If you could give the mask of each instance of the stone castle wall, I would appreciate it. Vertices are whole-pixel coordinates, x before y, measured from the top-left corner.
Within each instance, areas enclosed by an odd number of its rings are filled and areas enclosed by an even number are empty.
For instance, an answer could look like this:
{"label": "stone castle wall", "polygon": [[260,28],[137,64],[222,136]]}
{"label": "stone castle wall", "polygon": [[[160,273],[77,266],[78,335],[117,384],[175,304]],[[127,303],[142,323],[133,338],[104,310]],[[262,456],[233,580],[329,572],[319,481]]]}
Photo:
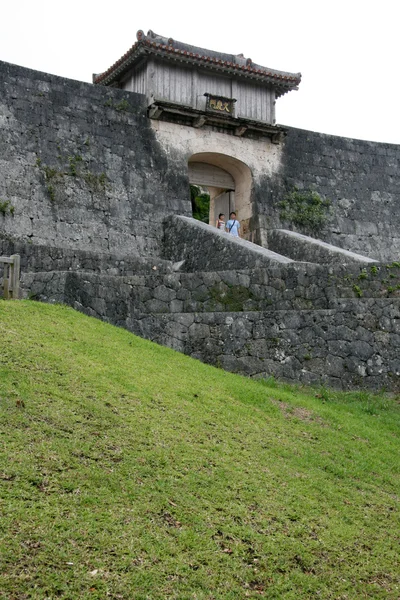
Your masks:
{"label": "stone castle wall", "polygon": [[290,128],[282,147],[281,170],[276,177],[262,178],[256,190],[258,208],[270,229],[283,227],[288,228],[279,218],[279,200],[284,194],[284,190],[294,187],[314,189],[332,202],[332,211],[326,226],[316,237],[345,249],[365,255],[377,260],[396,260],[400,255],[400,146],[396,145],[356,140]]}
{"label": "stone castle wall", "polygon": [[294,382],[324,384],[345,389],[353,386],[375,389],[400,390],[400,360],[398,354],[400,339],[400,263],[365,266],[355,265],[338,268],[294,263],[272,267],[197,273],[166,273],[152,272],[131,277],[119,277],[83,272],[52,272],[24,274],[23,285],[38,300],[63,302],[87,314],[125,328],[136,334],[227,370],[254,376],[276,376]]}
{"label": "stone castle wall", "polygon": [[[325,383],[339,387],[359,386],[399,390],[400,367],[397,356],[400,330],[398,257],[400,252],[400,147],[341,138],[292,129],[281,145],[182,126],[150,123],[143,96],[56,77],[0,62],[0,254],[21,253],[25,295],[43,300],[65,302],[86,313],[127,328],[133,332],[225,369],[257,376],[273,375],[294,381]],[[264,249],[242,244],[240,251],[213,229],[204,225],[195,249],[191,233],[187,228],[175,244],[182,222],[191,215],[187,161],[195,153],[229,154],[240,185],[241,163],[247,168],[246,180],[236,195],[248,225]],[[328,223],[318,235],[323,241],[385,262],[340,266],[340,258],[328,248],[303,247],[303,241],[277,229],[297,229],[281,219],[280,202],[293,186],[314,190],[333,201]],[[281,250],[295,260],[329,261],[333,265],[303,264],[272,256]],[[164,223],[175,221],[174,231]]]}
{"label": "stone castle wall", "polygon": [[166,214],[191,214],[186,173],[177,171],[172,160],[156,140],[146,115],[143,96],[65,79],[0,62],[0,203],[10,203],[0,215],[0,233],[36,244],[106,253],[145,256],[158,255],[162,231],[162,221]]}
{"label": "stone castle wall", "polygon": [[0,201],[13,207],[13,214],[0,212],[0,232],[38,244],[106,253],[136,254],[140,256],[159,256],[163,219],[172,214],[191,215],[188,188],[188,158],[197,153],[227,154],[237,160],[231,167],[240,187],[240,171],[234,172],[242,161],[251,171],[252,181],[250,194],[239,209],[253,231],[255,240],[268,248],[268,230],[284,228],[297,230],[293,225],[281,220],[279,203],[292,186],[314,189],[332,201],[332,212],[325,228],[316,237],[345,249],[363,254],[377,260],[394,260],[400,252],[400,146],[353,140],[290,128],[283,144],[276,145],[267,140],[239,138],[218,132],[152,121],[147,116],[144,96],[137,94],[65,79],[0,62]]}
{"label": "stone castle wall", "polygon": [[[240,219],[254,231],[251,239],[268,248],[268,232],[275,229],[292,229],[301,233],[306,233],[347,250],[366,255],[375,260],[393,260],[400,255],[400,146],[396,145],[356,140],[291,128],[283,142],[277,146],[268,140],[244,139],[208,130],[204,131],[189,127],[155,121],[152,125],[157,139],[168,152],[173,152],[177,170],[187,170],[187,162],[192,155],[200,153],[227,154],[249,166],[252,176],[252,189],[249,197],[243,204],[236,191],[236,206]],[[281,219],[280,202],[294,186],[303,189],[312,189],[331,201],[331,210],[325,228],[314,233]],[[239,183],[241,173],[236,173],[233,166],[231,173]],[[220,165],[229,170],[229,162]]]}
{"label": "stone castle wall", "polygon": [[94,251],[50,246],[46,245],[36,245],[19,240],[10,239],[0,235],[0,255],[10,256],[14,254],[20,255],[21,271],[25,273],[61,271],[81,271],[111,275],[128,276],[155,270],[162,273],[167,272],[172,272],[172,266],[170,261],[154,257],[143,257],[135,254],[115,253],[103,253]]}

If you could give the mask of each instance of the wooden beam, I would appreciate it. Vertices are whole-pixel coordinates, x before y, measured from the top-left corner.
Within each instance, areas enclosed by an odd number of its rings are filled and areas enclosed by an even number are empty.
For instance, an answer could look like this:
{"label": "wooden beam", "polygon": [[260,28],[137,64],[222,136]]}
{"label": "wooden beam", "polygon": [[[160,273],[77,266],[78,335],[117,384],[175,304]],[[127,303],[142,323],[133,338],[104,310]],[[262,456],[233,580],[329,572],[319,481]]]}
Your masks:
{"label": "wooden beam", "polygon": [[206,117],[202,115],[201,115],[194,120],[193,125],[196,128],[202,128],[206,121]]}
{"label": "wooden beam", "polygon": [[3,294],[5,299],[9,299],[11,296],[14,300],[19,298],[20,263],[20,255],[13,255],[10,257],[0,256],[0,264],[4,264],[3,283]]}
{"label": "wooden beam", "polygon": [[163,111],[164,110],[160,107],[156,105],[154,105],[150,107],[149,112],[149,118],[154,119],[159,119]]}
{"label": "wooden beam", "polygon": [[282,143],[283,137],[284,137],[282,132],[276,132],[278,133],[274,133],[271,137],[271,140],[273,144],[279,144],[281,141]]}
{"label": "wooden beam", "polygon": [[11,273],[12,299],[19,299],[19,291],[20,269],[20,255],[13,255],[10,257],[13,261]]}
{"label": "wooden beam", "polygon": [[247,131],[248,127],[244,125],[242,125],[240,126],[235,128],[235,135],[241,137],[243,136],[246,131]]}

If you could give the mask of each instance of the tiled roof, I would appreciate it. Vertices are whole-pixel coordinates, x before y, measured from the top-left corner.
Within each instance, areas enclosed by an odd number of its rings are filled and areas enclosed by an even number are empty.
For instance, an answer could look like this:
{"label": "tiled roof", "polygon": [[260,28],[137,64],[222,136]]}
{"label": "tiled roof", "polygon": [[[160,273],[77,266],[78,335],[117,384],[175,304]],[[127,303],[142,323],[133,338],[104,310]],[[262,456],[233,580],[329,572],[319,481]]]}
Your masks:
{"label": "tiled roof", "polygon": [[179,61],[222,72],[229,73],[234,76],[251,78],[272,85],[277,91],[278,96],[298,86],[301,80],[301,73],[290,73],[269,69],[253,63],[252,60],[241,55],[224,54],[175,41],[171,38],[166,38],[155,34],[150,30],[146,35],[140,29],[137,33],[137,41],[123,56],[106,71],[93,77],[93,83],[104,85],[112,84],[143,56],[148,55],[155,55],[166,59]]}

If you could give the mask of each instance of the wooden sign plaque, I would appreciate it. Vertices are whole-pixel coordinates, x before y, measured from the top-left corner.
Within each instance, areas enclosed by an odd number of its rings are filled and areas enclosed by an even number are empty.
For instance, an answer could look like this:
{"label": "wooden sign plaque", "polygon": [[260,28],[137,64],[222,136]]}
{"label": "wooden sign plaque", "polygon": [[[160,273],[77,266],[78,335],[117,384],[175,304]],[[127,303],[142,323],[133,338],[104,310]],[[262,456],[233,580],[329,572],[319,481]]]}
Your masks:
{"label": "wooden sign plaque", "polygon": [[234,116],[234,106],[237,99],[223,97],[207,93],[205,95],[207,98],[206,109],[207,111],[221,114],[230,116]]}

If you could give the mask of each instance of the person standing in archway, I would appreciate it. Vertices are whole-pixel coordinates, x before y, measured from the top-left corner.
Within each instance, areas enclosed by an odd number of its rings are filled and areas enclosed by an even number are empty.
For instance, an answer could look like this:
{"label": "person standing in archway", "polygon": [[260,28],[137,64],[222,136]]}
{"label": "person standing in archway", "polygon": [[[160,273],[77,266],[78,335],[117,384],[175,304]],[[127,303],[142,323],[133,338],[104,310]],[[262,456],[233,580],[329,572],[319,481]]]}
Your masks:
{"label": "person standing in archway", "polygon": [[241,237],[240,234],[240,224],[238,220],[236,218],[236,213],[231,211],[230,215],[230,219],[227,221],[226,226],[226,230],[227,232],[235,237]]}
{"label": "person standing in archway", "polygon": [[216,228],[222,231],[225,232],[226,226],[225,219],[225,215],[222,213],[220,213],[218,218],[216,222]]}

